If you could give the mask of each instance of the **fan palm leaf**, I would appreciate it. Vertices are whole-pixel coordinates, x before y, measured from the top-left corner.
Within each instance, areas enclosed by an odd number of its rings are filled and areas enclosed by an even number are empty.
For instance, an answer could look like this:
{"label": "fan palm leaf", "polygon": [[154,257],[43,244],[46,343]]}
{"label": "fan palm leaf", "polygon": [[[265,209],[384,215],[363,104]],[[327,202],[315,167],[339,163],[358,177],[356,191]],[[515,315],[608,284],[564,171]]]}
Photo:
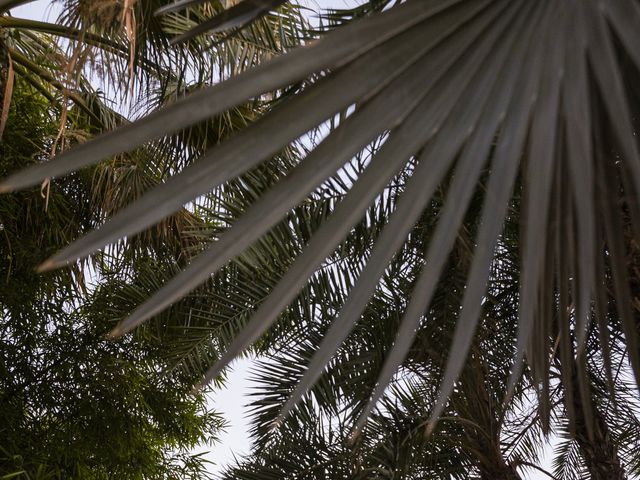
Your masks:
{"label": "fan palm leaf", "polygon": [[[288,411],[314,382],[358,319],[387,267],[438,187],[452,171],[453,181],[411,301],[376,397],[404,356],[418,321],[426,311],[443,270],[442,257],[450,250],[485,164],[490,172],[473,260],[434,419],[443,408],[463,367],[484,298],[493,254],[516,184],[524,201],[518,210],[523,222],[517,346],[509,391],[514,391],[526,355],[537,381],[546,381],[549,349],[553,346],[550,311],[555,311],[557,287],[564,302],[563,321],[577,320],[577,357],[582,359],[593,301],[607,286],[596,274],[597,257],[604,257],[613,274],[615,304],[621,317],[633,370],[640,379],[640,351],[625,256],[625,228],[633,224],[633,239],[639,234],[640,159],[633,121],[638,109],[637,88],[633,81],[640,67],[640,7],[635,1],[412,0],[337,29],[318,40],[190,96],[136,122],[63,154],[54,160],[15,174],[0,183],[0,192],[33,186],[47,177],[63,175],[194,124],[250,99],[303,82],[302,88],[276,108],[119,213],[101,227],[45,262],[42,269],[56,268],[154,224],[194,198],[248,171],[339,112],[352,111],[291,173],[272,188],[212,246],[114,330],[114,335],[126,332],[180,298],[253,243],[345,163],[382,134],[390,134],[384,145],[287,274],[237,340],[222,362],[213,366],[208,379],[270,326],[276,316],[328,254],[339,245],[358,213],[406,162],[418,162],[409,184],[371,253],[366,266],[284,411]],[[230,13],[217,23],[221,27],[243,25],[245,19]],[[580,396],[588,396],[588,381],[581,366],[579,372]],[[244,6],[274,7],[280,2],[243,2]]]}

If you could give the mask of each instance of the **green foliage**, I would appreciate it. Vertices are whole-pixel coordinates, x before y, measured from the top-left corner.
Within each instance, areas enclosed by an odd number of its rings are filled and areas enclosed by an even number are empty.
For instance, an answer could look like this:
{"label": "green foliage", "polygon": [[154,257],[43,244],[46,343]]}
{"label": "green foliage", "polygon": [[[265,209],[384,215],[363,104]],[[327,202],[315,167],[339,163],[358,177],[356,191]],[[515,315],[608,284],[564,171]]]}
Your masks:
{"label": "green foliage", "polygon": [[157,346],[137,340],[111,342],[104,339],[106,320],[91,306],[68,312],[69,305],[56,312],[31,314],[29,319],[3,318],[3,353],[0,360],[2,374],[0,388],[3,411],[0,422],[3,439],[2,472],[20,468],[37,478],[37,472],[44,467],[52,478],[200,478],[206,471],[206,464],[189,458],[188,452],[200,443],[213,441],[222,424],[220,417],[207,409],[204,395],[190,396],[190,383],[159,376],[160,356]]}
{"label": "green foliage", "polygon": [[[133,335],[149,348],[170,337],[173,345],[158,357],[172,380],[190,382],[211,364],[204,381],[215,380],[231,359],[248,347],[274,357],[259,370],[253,435],[259,441],[250,459],[228,474],[242,478],[447,478],[518,479],[522,468],[535,468],[541,446],[555,430],[564,438],[554,466],[560,478],[621,479],[638,469],[638,407],[632,381],[621,381],[617,372],[640,374],[637,319],[640,169],[637,131],[640,8],[634,0],[567,2],[512,0],[373,1],[326,15],[319,28],[328,35],[249,71],[243,70],[293,46],[285,37],[298,35],[295,22],[285,22],[283,0],[241,3],[186,1],[151,15],[163,2],[153,0],[127,8],[113,2],[67,2],[65,39],[81,33],[104,52],[116,51],[114,73],[139,68],[138,84],[155,95],[141,105],[163,106],[163,110],[6,179],[0,189],[13,191],[90,166],[102,182],[92,183],[89,217],[71,228],[70,238],[101,225],[48,260],[48,269],[71,263],[73,269],[47,278],[63,279],[73,298],[64,301],[64,312],[76,312],[74,288],[82,287],[80,258],[89,257],[105,282],[90,295],[105,325],[126,317],[111,333],[117,337],[150,320]],[[28,58],[43,54],[43,45],[14,25],[6,51],[17,59],[18,73],[35,86],[34,75],[63,90]],[[79,81],[72,100],[88,121],[110,126],[86,104]],[[325,133],[329,134],[298,161],[299,136]],[[216,63],[189,65],[210,48]],[[215,75],[227,81],[205,90],[197,88]],[[278,26],[280,35],[264,35],[264,25]],[[169,31],[181,45],[167,51]],[[360,435],[353,444],[346,436],[353,427]],[[74,189],[56,179],[65,196]],[[130,30],[136,18],[144,28]],[[113,163],[92,167],[106,157]],[[117,246],[94,253],[113,241]]]}
{"label": "green foliage", "polygon": [[[191,394],[192,386],[219,351],[242,326],[236,303],[249,279],[259,271],[252,259],[230,267],[205,287],[131,337],[111,342],[105,337],[126,310],[135,307],[201,249],[206,239],[234,217],[232,191],[216,192],[152,228],[109,246],[85,261],[72,263],[64,272],[38,274],[35,269],[43,259],[96,226],[153,187],[260,114],[274,98],[256,100],[129,153],[118,155],[102,164],[69,177],[49,179],[41,188],[1,197],[0,204],[2,344],[0,359],[0,403],[4,408],[0,428],[0,474],[26,478],[207,478],[207,461],[189,452],[198,444],[214,441],[224,422],[207,407],[203,394]],[[295,8],[284,17],[268,15],[249,31],[222,45],[198,40],[168,52],[168,38],[193,25],[200,16],[153,17],[158,2],[134,2],[135,40],[128,35],[122,4],[108,2],[67,2],[58,25],[0,16],[5,42],[0,45],[5,63],[11,57],[17,77],[1,149],[0,175],[48,160],[53,155],[127,121],[107,106],[109,99],[86,80],[88,73],[114,95],[133,101],[132,115],[145,114],[217,78],[229,76],[297,43]],[[284,169],[291,151],[273,161],[273,169]],[[221,9],[221,2],[201,7],[202,16]],[[234,188],[241,199],[248,193],[241,180]],[[248,313],[253,306],[241,299]]]}
{"label": "green foliage", "polygon": [[[115,342],[104,339],[114,320],[105,314],[104,297],[114,296],[115,284],[88,263],[77,264],[67,271],[41,275],[34,271],[44,252],[52,252],[96,224],[102,214],[90,200],[94,195],[91,171],[60,180],[53,180],[49,188],[0,197],[0,311],[0,438],[0,476],[15,474],[15,478],[47,479],[52,478],[158,478],[204,478],[208,463],[200,456],[188,453],[198,444],[212,442],[223,425],[222,418],[207,408],[205,396],[189,394],[195,377],[158,375],[164,366],[162,342],[158,339],[127,338]],[[47,158],[60,129],[59,111],[39,92],[20,79],[14,88],[12,105],[2,143],[0,169],[5,172]],[[72,143],[75,134],[90,135],[85,116],[70,111],[66,133]],[[136,263],[127,265],[135,271]]]}

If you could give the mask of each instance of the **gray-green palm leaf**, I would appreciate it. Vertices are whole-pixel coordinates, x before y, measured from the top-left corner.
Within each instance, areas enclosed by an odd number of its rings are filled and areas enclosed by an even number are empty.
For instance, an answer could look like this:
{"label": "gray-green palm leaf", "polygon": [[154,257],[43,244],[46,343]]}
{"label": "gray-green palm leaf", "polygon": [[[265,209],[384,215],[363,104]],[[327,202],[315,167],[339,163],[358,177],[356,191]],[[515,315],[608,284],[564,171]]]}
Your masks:
{"label": "gray-green palm leaf", "polygon": [[[385,142],[254,315],[204,380],[211,380],[235,356],[263,334],[350,231],[389,181],[409,162],[415,162],[409,181],[357,280],[281,414],[287,413],[322,373],[326,365],[357,322],[389,264],[444,179],[452,178],[437,226],[423,256],[424,265],[385,364],[372,400],[376,401],[409,350],[417,326],[432,301],[450,251],[485,167],[489,170],[479,230],[472,243],[473,258],[434,415],[439,416],[464,365],[480,315],[494,252],[514,192],[524,200],[517,208],[523,222],[517,346],[509,392],[514,390],[526,356],[538,383],[548,378],[548,357],[556,339],[551,335],[553,312],[559,310],[563,329],[576,322],[577,347],[573,348],[566,335],[560,335],[561,350],[583,362],[592,305],[602,305],[610,283],[637,380],[640,373],[640,349],[632,302],[634,295],[625,256],[640,232],[640,160],[634,123],[638,118],[640,51],[640,6],[633,0],[602,1],[594,0],[414,0],[399,3],[328,33],[324,37],[177,102],[160,111],[37,166],[6,178],[0,185],[2,192],[29,187],[50,176],[60,176],[185,128],[251,99],[296,86],[283,103],[114,216],[104,225],[43,263],[43,269],[57,268],[153,225],[191,200],[243,174],[342,111],[344,120],[277,184],[250,207],[217,241],[121,323],[112,334],[123,334],[175,302],[261,238],[287,214],[347,162],[383,134],[389,134]],[[243,3],[255,17],[282,2],[247,0]],[[241,27],[243,16],[228,15],[215,28]],[[588,396],[585,368],[578,368],[581,396]],[[600,272],[611,270],[612,282],[606,282]]]}

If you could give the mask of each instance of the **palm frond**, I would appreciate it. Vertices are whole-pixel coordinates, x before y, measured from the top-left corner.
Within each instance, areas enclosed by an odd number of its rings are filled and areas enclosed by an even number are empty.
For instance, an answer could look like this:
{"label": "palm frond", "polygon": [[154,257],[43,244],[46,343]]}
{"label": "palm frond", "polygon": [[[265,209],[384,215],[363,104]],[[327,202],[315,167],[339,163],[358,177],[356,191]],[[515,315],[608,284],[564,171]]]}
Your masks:
{"label": "palm frond", "polygon": [[[381,135],[390,134],[383,146],[283,280],[287,292],[299,290],[324,256],[335,250],[356,217],[387,181],[407,163],[419,159],[407,186],[342,309],[286,407],[289,411],[318,377],[359,318],[389,264],[437,189],[451,177],[450,195],[441,212],[412,301],[408,305],[392,359],[381,380],[382,389],[414,338],[415,325],[430,305],[446,258],[485,166],[489,171],[480,226],[456,334],[434,416],[441,411],[463,366],[486,293],[489,270],[504,219],[515,195],[524,198],[517,208],[523,222],[517,344],[510,391],[514,392],[526,359],[548,397],[549,352],[554,344],[551,325],[559,294],[565,324],[576,320],[577,346],[564,339],[567,352],[583,361],[592,302],[607,286],[596,279],[596,258],[601,256],[612,271],[615,305],[621,316],[635,378],[640,379],[640,352],[627,264],[626,230],[639,234],[640,159],[633,120],[638,110],[636,77],[640,66],[640,6],[633,0],[601,3],[596,1],[416,0],[398,4],[331,32],[318,41],[292,51],[208,89],[201,90],[141,120],[63,154],[52,161],[12,175],[0,184],[1,192],[24,188],[51,176],[59,176],[185,128],[246,101],[303,82],[303,86],[273,110],[122,211],[103,226],[48,260],[43,268],[56,268],[156,223],[196,197],[248,171],[338,113],[353,110],[295,169],[262,197],[212,247],[122,323],[113,333],[124,333],[182,297],[255,242],[339,168]],[[213,368],[215,374],[236,353],[258,338],[293,297],[289,293],[266,303],[221,363]],[[589,394],[584,363],[577,363],[579,394],[584,400]]]}

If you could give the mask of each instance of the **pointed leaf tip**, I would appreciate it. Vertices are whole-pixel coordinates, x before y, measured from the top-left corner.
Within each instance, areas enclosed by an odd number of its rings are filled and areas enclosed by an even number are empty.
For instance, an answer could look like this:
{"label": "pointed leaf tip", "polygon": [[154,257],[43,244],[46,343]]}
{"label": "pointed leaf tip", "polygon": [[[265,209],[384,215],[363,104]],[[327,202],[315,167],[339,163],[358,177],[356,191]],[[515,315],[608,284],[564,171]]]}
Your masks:
{"label": "pointed leaf tip", "polygon": [[352,446],[356,444],[360,438],[364,425],[357,425],[352,431],[349,436],[347,440],[347,443]]}
{"label": "pointed leaf tip", "polygon": [[115,327],[110,331],[110,332],[105,335],[105,338],[109,340],[113,340],[117,339],[126,333],[119,325]]}
{"label": "pointed leaf tip", "polygon": [[36,272],[38,273],[42,273],[50,271],[55,269],[59,267],[51,258],[45,261],[36,267]]}
{"label": "pointed leaf tip", "polygon": [[281,414],[272,421],[269,426],[269,430],[270,432],[276,430],[280,428],[284,421],[284,415]]}
{"label": "pointed leaf tip", "polygon": [[425,438],[426,438],[430,437],[433,433],[436,427],[438,420],[437,418],[434,418],[430,419],[427,425],[427,427],[425,431]]}
{"label": "pointed leaf tip", "polygon": [[190,392],[191,395],[196,395],[201,394],[205,386],[205,384],[204,382],[200,382],[193,386],[193,387]]}

